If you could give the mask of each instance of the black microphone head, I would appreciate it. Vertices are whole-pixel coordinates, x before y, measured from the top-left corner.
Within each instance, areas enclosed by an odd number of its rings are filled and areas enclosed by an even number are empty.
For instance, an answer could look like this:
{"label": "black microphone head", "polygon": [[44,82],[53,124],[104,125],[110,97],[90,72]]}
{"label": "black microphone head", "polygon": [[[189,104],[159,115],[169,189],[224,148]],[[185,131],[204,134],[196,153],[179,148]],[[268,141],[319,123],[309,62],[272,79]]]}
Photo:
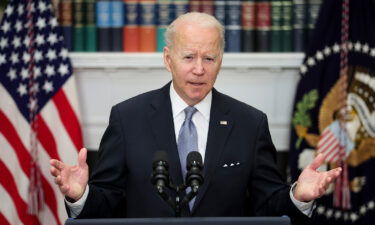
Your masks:
{"label": "black microphone head", "polygon": [[158,165],[163,164],[163,166],[165,166],[168,170],[168,156],[167,152],[163,151],[157,151],[154,153],[154,157],[152,161],[152,166],[155,167]]}
{"label": "black microphone head", "polygon": [[193,192],[197,193],[199,187],[203,182],[203,176],[201,171],[203,167],[202,157],[200,153],[196,151],[195,151],[188,153],[187,160],[187,166],[186,164],[187,169],[187,173],[185,179],[185,181],[186,185],[191,187]]}
{"label": "black microphone head", "polygon": [[197,151],[193,151],[189,153],[188,153],[187,157],[187,161],[186,166],[187,164],[187,170],[190,170],[190,167],[193,165],[197,166],[201,168],[203,164],[203,162],[201,154]]}
{"label": "black microphone head", "polygon": [[151,175],[151,182],[158,187],[163,187],[169,183],[169,179],[168,164],[167,159],[168,157],[166,152],[164,151],[155,151],[152,165],[153,171]]}

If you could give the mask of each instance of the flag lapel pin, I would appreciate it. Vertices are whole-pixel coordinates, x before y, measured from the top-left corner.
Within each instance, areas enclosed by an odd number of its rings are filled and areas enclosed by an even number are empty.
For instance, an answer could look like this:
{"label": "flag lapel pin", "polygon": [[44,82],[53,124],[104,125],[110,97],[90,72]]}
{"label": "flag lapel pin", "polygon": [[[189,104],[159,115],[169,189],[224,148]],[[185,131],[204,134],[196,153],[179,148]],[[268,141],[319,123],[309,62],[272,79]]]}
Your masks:
{"label": "flag lapel pin", "polygon": [[220,121],[220,125],[226,125],[224,126],[228,125],[228,122],[227,121]]}

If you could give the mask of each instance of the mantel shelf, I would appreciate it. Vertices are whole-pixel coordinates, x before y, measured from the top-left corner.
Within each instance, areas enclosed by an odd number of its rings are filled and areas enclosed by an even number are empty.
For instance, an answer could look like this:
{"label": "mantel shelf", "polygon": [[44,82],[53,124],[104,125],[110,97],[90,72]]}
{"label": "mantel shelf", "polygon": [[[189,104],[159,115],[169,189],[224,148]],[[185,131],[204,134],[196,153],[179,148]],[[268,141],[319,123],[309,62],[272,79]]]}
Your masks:
{"label": "mantel shelf", "polygon": [[[135,69],[156,68],[163,68],[164,66],[162,56],[163,58],[163,53],[114,53],[71,53],[70,55],[73,65],[76,69],[112,69],[131,68]],[[298,68],[302,62],[304,54],[302,53],[225,53],[224,56],[222,68],[235,69],[279,69]]]}

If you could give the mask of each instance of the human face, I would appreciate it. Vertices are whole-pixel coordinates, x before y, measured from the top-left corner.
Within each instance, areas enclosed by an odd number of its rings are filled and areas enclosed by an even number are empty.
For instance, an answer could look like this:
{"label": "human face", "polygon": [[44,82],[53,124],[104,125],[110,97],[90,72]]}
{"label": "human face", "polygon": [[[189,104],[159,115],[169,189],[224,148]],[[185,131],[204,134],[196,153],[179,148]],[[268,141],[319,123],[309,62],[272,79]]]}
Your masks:
{"label": "human face", "polygon": [[219,31],[213,27],[204,27],[186,23],[177,25],[174,39],[172,42],[173,48],[164,47],[164,62],[168,71],[171,72],[174,88],[178,94],[188,105],[192,106],[198,103],[205,98],[207,94],[211,91],[215,82],[221,66],[222,58],[222,52],[220,46],[220,40]]}

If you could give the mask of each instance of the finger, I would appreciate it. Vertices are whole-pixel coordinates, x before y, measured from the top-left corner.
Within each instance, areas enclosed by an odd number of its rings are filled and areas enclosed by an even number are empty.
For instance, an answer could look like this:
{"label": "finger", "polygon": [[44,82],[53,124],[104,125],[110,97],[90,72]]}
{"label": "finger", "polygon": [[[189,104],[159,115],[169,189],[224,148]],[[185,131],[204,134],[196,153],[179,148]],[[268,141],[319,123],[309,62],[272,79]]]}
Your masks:
{"label": "finger", "polygon": [[319,197],[323,195],[326,191],[328,188],[330,183],[331,183],[332,180],[333,179],[328,176],[323,176],[320,178],[320,182],[318,184],[318,189]]}
{"label": "finger", "polygon": [[65,168],[65,164],[60,161],[53,159],[50,160],[50,165],[58,169],[59,170],[63,170]]}
{"label": "finger", "polygon": [[341,173],[342,169],[341,167],[337,167],[337,168],[327,171],[327,175],[333,179],[336,179]]}
{"label": "finger", "polygon": [[322,180],[322,181],[320,185],[321,185],[321,188],[322,186],[324,190],[326,190],[330,184],[331,182],[332,184],[333,179],[331,177],[327,176],[323,179]]}
{"label": "finger", "polygon": [[319,168],[324,162],[325,158],[323,154],[321,153],[319,153],[313,161],[308,167],[312,169],[313,170],[315,170]]}
{"label": "finger", "polygon": [[327,178],[323,187],[323,191],[321,195],[321,196],[324,195],[332,183],[333,179],[331,177],[327,177]]}
{"label": "finger", "polygon": [[51,167],[50,170],[51,175],[55,177],[58,177],[56,176],[60,175],[60,171],[55,168],[56,167]]}
{"label": "finger", "polygon": [[70,190],[69,185],[62,185],[64,186],[60,186],[60,190],[63,195],[67,195],[69,191]]}
{"label": "finger", "polygon": [[327,189],[325,188],[327,187],[321,186],[321,189],[320,187],[318,196],[319,197],[323,196]]}
{"label": "finger", "polygon": [[82,148],[79,153],[78,158],[78,166],[81,167],[87,167],[86,158],[87,160],[87,150],[86,148]]}
{"label": "finger", "polygon": [[330,177],[327,177],[326,182],[324,187],[326,191],[330,185],[333,181],[334,179]]}
{"label": "finger", "polygon": [[323,190],[325,190],[326,185],[327,187],[327,183],[328,179],[327,181],[328,176],[326,175],[322,175],[319,179],[318,184],[317,182],[317,187],[319,191],[319,193]]}
{"label": "finger", "polygon": [[329,185],[333,183],[336,178],[340,175],[342,169],[339,167],[334,169],[333,169],[329,171],[325,172],[324,177],[325,178],[320,180],[322,180],[321,184],[326,188],[324,189],[327,189]]}
{"label": "finger", "polygon": [[63,185],[62,179],[60,175],[58,175],[55,179],[55,183],[60,186],[64,186]]}

